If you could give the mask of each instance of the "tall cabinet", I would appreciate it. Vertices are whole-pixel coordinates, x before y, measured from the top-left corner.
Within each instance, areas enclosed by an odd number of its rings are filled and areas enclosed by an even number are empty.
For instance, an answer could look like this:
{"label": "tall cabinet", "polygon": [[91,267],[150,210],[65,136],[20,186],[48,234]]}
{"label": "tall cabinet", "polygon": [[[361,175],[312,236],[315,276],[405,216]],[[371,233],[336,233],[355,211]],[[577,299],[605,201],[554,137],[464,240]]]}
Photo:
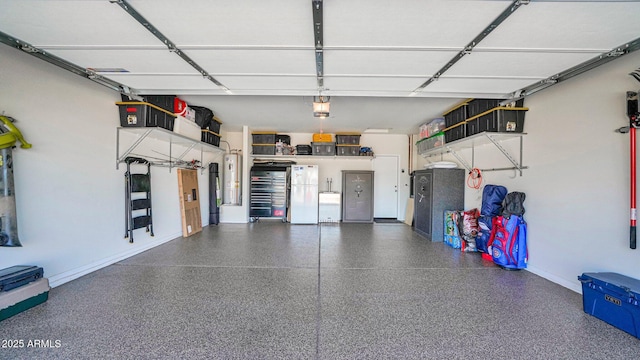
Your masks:
{"label": "tall cabinet", "polygon": [[444,234],[444,211],[449,210],[462,210],[464,207],[464,197],[465,173],[464,169],[453,169],[433,168],[435,169],[418,170],[414,172],[414,178],[413,182],[414,190],[414,228],[417,233],[433,241],[443,242]]}
{"label": "tall cabinet", "polygon": [[373,185],[374,177],[374,171],[342,170],[342,222],[364,222],[373,223],[373,209],[374,203],[373,199],[374,189]]}

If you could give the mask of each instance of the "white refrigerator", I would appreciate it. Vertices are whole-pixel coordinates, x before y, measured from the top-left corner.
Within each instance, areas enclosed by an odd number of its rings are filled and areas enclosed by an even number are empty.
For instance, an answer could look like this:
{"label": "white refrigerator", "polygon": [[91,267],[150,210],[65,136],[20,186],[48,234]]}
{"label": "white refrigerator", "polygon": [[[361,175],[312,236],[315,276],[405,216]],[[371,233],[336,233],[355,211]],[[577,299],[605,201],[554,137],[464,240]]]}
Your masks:
{"label": "white refrigerator", "polygon": [[290,212],[291,216],[290,220],[291,224],[318,224],[318,165],[293,165],[291,172],[291,183]]}

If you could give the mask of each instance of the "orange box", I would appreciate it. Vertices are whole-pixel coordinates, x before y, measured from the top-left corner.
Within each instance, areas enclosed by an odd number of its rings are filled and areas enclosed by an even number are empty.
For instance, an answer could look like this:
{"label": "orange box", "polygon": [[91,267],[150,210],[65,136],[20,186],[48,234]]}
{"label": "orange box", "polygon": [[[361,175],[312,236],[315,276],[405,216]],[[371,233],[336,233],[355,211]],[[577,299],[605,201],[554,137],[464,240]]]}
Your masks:
{"label": "orange box", "polygon": [[313,142],[332,142],[332,136],[331,134],[319,133],[314,133],[313,136]]}

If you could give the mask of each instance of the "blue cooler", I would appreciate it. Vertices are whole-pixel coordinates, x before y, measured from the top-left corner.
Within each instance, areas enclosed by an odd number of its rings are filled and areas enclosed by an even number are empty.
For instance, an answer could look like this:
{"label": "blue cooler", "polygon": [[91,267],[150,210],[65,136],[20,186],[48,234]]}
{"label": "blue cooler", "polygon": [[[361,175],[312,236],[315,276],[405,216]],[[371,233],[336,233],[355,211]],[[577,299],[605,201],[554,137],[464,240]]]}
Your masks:
{"label": "blue cooler", "polygon": [[577,278],[582,282],[583,302],[584,312],[600,319],[640,339],[640,280],[634,279],[620,274],[604,272],[602,273],[584,273]]}

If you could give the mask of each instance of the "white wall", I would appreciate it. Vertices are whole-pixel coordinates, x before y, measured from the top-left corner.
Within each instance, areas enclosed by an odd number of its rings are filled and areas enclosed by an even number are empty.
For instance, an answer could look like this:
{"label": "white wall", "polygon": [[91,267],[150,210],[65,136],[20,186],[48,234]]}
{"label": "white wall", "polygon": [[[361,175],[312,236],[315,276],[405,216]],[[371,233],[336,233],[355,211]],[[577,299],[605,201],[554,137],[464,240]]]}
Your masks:
{"label": "white wall", "polygon": [[[398,184],[398,220],[404,220],[406,203],[409,196],[408,145],[409,140],[407,135],[387,134],[363,134],[360,139],[361,146],[367,146],[372,148],[376,155],[394,155],[399,157]],[[282,160],[291,160],[303,165],[319,165],[319,191],[329,191],[329,186],[327,180],[331,178],[331,191],[341,191],[342,170],[373,170],[373,157],[348,158],[334,157],[293,157],[283,156]],[[221,222],[234,223],[248,221],[248,217],[244,212],[224,206],[222,210]],[[289,133],[292,145],[303,144],[310,144],[312,137],[311,133]],[[228,138],[233,148],[242,148],[242,133],[226,133],[224,139]],[[248,201],[249,188],[248,175],[243,184],[244,199]],[[254,157],[246,155],[243,160],[248,166],[249,171]],[[244,153],[251,154],[250,146]],[[247,143],[251,144],[251,139],[249,135]]]}
{"label": "white wall", "polygon": [[[124,208],[124,164],[116,171],[116,129],[119,125],[118,107],[113,103],[121,99],[118,93],[6,46],[0,46],[0,112],[18,119],[16,125],[33,145],[32,149],[14,149],[14,167],[19,235],[23,247],[17,248],[0,247],[0,268],[21,264],[30,264],[42,266],[52,285],[56,286],[99,268],[182,235],[176,171],[163,168],[152,168],[152,194],[155,237],[151,237],[143,230],[135,230],[134,235],[135,242],[131,244],[125,239]],[[203,221],[208,222],[207,171],[199,177]],[[188,154],[200,160],[199,154]]]}
{"label": "white wall", "polygon": [[[524,146],[524,165],[529,166],[520,177],[513,171],[483,173],[484,183],[503,184],[511,191],[521,191],[527,194],[525,218],[528,222],[529,270],[546,278],[579,292],[580,284],[575,277],[584,272],[611,271],[640,279],[640,250],[630,250],[629,242],[629,135],[617,134],[614,130],[627,124],[625,91],[637,91],[640,86],[628,73],[637,68],[640,63],[640,53],[636,52],[531,96],[525,100],[525,105],[531,109],[526,114]],[[500,167],[508,165],[496,149],[487,145],[475,151],[475,165],[481,168]],[[465,208],[479,207],[481,203],[481,190],[466,189]],[[510,140],[504,143],[516,155],[518,141]],[[465,151],[465,157],[470,160],[470,151]],[[422,166],[423,158],[417,162]]]}

